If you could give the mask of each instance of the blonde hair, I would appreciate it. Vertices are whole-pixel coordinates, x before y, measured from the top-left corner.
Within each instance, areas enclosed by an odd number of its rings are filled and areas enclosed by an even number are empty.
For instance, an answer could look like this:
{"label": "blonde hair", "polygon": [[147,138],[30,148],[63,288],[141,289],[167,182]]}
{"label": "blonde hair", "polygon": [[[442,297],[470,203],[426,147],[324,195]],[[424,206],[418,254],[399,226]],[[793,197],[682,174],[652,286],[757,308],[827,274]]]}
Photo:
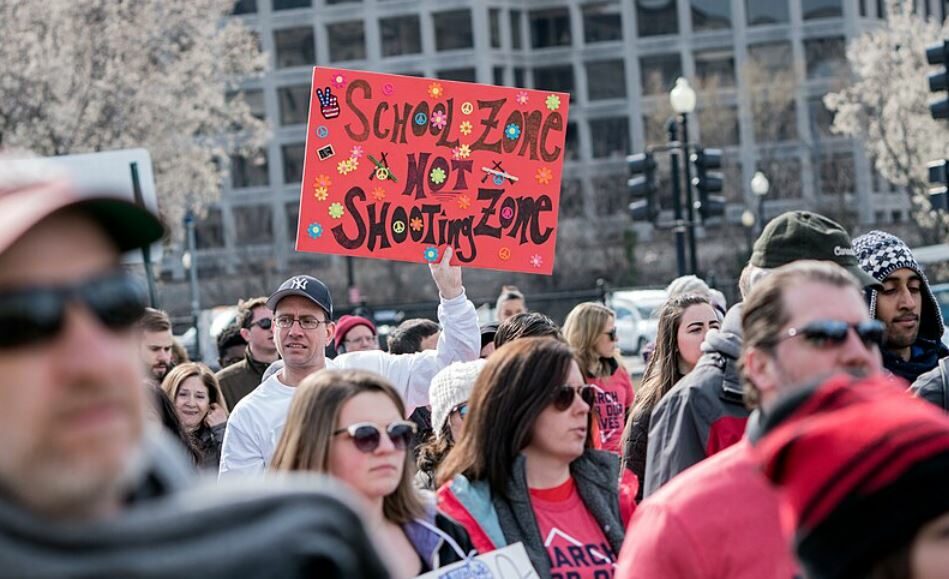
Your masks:
{"label": "blonde hair", "polygon": [[[599,303],[587,302],[578,305],[571,310],[566,319],[563,328],[564,337],[573,350],[581,370],[585,376],[594,378],[607,377],[612,374],[610,364],[604,362],[594,348],[603,333],[603,328],[609,319],[615,319],[615,312]],[[612,358],[623,368],[622,360],[618,351],[614,351]]]}
{"label": "blonde hair", "polygon": [[228,408],[218,381],[214,373],[205,364],[193,362],[186,362],[173,367],[165,377],[161,384],[162,391],[174,402],[181,385],[190,377],[198,377],[207,388],[210,403],[216,403],[227,412]]}
{"label": "blonde hair", "polygon": [[[405,410],[401,397],[388,381],[376,374],[359,370],[334,371],[324,370],[306,377],[298,386],[290,407],[287,420],[269,468],[276,471],[309,471],[329,474],[329,455],[340,412],[345,403],[361,393],[371,392],[384,394],[392,401],[401,415],[405,416]],[[402,477],[396,490],[383,499],[383,514],[388,521],[401,524],[423,516],[424,510],[421,498],[413,485],[413,474],[412,453],[406,448]]]}

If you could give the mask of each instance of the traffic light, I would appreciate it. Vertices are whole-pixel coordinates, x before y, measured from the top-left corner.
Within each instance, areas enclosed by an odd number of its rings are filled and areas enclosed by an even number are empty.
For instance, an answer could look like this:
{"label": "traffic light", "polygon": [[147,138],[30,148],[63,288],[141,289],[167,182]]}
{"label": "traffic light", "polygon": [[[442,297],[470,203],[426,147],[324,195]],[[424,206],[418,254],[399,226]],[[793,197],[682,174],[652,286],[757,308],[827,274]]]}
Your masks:
{"label": "traffic light", "polygon": [[626,160],[631,176],[628,180],[627,185],[630,195],[634,199],[629,205],[628,209],[634,221],[653,221],[658,217],[660,209],[656,198],[658,190],[655,173],[657,165],[652,153],[648,152],[627,156]]}
{"label": "traffic light", "polygon": [[929,188],[929,198],[933,209],[945,211],[949,209],[949,174],[949,160],[939,160],[928,164],[929,182],[936,186]]}
{"label": "traffic light", "polygon": [[[949,119],[949,72],[947,68],[949,64],[949,38],[939,43],[926,48],[926,58],[929,65],[942,65],[942,70],[929,74],[928,79],[930,92],[936,93],[937,97],[942,96],[946,97],[934,101],[929,104],[931,116],[935,119]],[[939,93],[946,93],[941,96]]]}
{"label": "traffic light", "polygon": [[724,175],[715,169],[722,168],[722,151],[718,149],[698,149],[691,156],[691,161],[695,167],[696,175],[692,180],[692,185],[698,190],[698,200],[695,206],[702,221],[724,215],[725,205],[724,196],[711,194],[722,191]]}

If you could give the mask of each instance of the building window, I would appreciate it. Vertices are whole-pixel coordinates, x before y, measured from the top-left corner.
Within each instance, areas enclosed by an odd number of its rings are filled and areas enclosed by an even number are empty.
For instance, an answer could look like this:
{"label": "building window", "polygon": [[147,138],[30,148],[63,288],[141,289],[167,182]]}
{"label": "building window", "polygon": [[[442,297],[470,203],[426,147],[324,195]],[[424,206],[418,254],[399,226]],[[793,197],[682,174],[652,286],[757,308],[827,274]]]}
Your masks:
{"label": "building window", "polygon": [[761,171],[769,178],[770,186],[766,201],[781,199],[799,199],[802,195],[801,166],[800,160],[794,157],[773,157],[765,159],[760,159],[755,169]]}
{"label": "building window", "polygon": [[617,41],[623,40],[622,19],[619,5],[612,2],[602,2],[582,6],[584,37],[584,41],[589,44],[594,43]]}
{"label": "building window", "polygon": [[536,49],[565,46],[570,46],[572,41],[571,37],[569,9],[565,8],[539,10],[529,11],[529,17],[532,47]]}
{"label": "building window", "polygon": [[682,75],[682,64],[680,54],[663,54],[644,57],[640,58],[641,80],[644,94],[659,94],[667,92],[673,88],[676,79]]}
{"label": "building window", "polygon": [[733,88],[735,84],[735,71],[734,56],[730,48],[725,50],[711,50],[695,52],[694,56],[697,81],[696,85],[700,89]]}
{"label": "building window", "polygon": [[609,216],[624,215],[630,201],[627,186],[628,175],[622,174],[593,176],[592,183],[597,216]]}
{"label": "building window", "polygon": [[722,194],[728,203],[744,203],[744,192],[741,184],[743,179],[742,172],[742,166],[739,160],[735,158],[738,155],[729,155],[725,154],[723,158],[722,170],[723,176],[723,189]]}
{"label": "building window", "polygon": [[351,3],[360,3],[363,1],[361,0],[325,0],[325,1],[327,5],[331,5]]}
{"label": "building window", "polygon": [[208,249],[221,248],[225,246],[223,219],[221,209],[217,207],[212,207],[207,210],[207,214],[202,218],[197,219],[195,223],[195,241],[197,249]]}
{"label": "building window", "polygon": [[522,49],[523,45],[522,38],[522,14],[520,10],[510,10],[510,22],[512,46],[513,49],[518,50]]}
{"label": "building window", "polygon": [[473,68],[460,68],[458,69],[447,69],[436,72],[439,79],[468,82],[477,82],[476,75],[476,70]]}
{"label": "building window", "polygon": [[810,97],[808,100],[809,118],[812,136],[819,138],[829,138],[834,136],[831,129],[833,124],[834,114],[826,108],[823,102],[823,97]]}
{"label": "building window", "polygon": [[807,20],[833,18],[839,18],[843,16],[842,4],[841,0],[801,0],[802,14],[803,20]]}
{"label": "building window", "polygon": [[302,178],[304,164],[305,146],[303,143],[286,145],[281,146],[282,154],[284,183],[299,183]]}
{"label": "building window", "polygon": [[813,161],[819,165],[818,181],[815,185],[818,194],[827,195],[838,195],[853,192],[856,187],[854,159],[852,153],[840,153],[823,155]]}
{"label": "building window", "polygon": [[417,15],[402,16],[380,19],[381,48],[383,57],[396,56],[406,54],[418,54],[422,52],[421,42],[420,21]]}
{"label": "building window", "polygon": [[564,156],[564,161],[575,161],[579,159],[579,150],[580,146],[578,129],[575,122],[571,122],[567,124],[565,135]]}
{"label": "building window", "polygon": [[638,36],[643,37],[678,33],[678,18],[676,6],[676,0],[635,0],[636,5]]}
{"label": "building window", "polygon": [[526,79],[526,70],[522,67],[514,67],[513,70],[514,83],[513,83],[515,87],[522,87],[522,88],[527,86]]}
{"label": "building window", "polygon": [[804,41],[804,49],[807,68],[807,75],[808,79],[821,78],[832,78],[842,75],[847,66],[845,50],[845,39],[840,37],[826,38],[808,39]]}
{"label": "building window", "polygon": [[257,4],[256,0],[238,0],[235,4],[231,14],[234,15],[251,14],[257,12]]}
{"label": "building window", "polygon": [[470,10],[464,9],[442,12],[433,14],[436,50],[441,51],[461,49],[468,49],[473,47],[473,36]]}
{"label": "building window", "polygon": [[267,154],[265,150],[259,150],[258,152],[248,157],[235,155],[231,157],[231,166],[232,188],[237,189],[242,188],[264,186],[269,185],[268,162]]}
{"label": "building window", "polygon": [[749,58],[754,67],[756,67],[765,81],[770,77],[775,76],[788,70],[791,66],[793,61],[792,48],[791,43],[786,41],[762,43],[747,46]]}
{"label": "building window", "polygon": [[274,11],[279,11],[300,8],[306,8],[311,6],[311,0],[272,0],[272,6]]}
{"label": "building window", "polygon": [[275,50],[276,68],[285,68],[299,66],[311,66],[315,64],[315,55],[314,32],[311,26],[275,30],[273,34]]}
{"label": "building window", "polygon": [[752,108],[755,138],[757,143],[776,143],[797,139],[796,109],[793,95],[782,94],[784,91],[769,91],[765,90],[752,95]]}
{"label": "building window", "polygon": [[694,31],[701,31],[727,29],[732,28],[732,22],[730,0],[691,0],[692,26]]}
{"label": "building window", "polygon": [[240,246],[269,244],[273,242],[272,209],[270,205],[258,205],[236,206],[231,209],[236,233],[236,245]]}
{"label": "building window", "polygon": [[299,216],[299,201],[295,201],[285,204],[285,214],[286,220],[288,241],[293,242],[297,239],[297,235]]}
{"label": "building window", "polygon": [[493,84],[499,86],[503,86],[505,81],[504,79],[505,75],[505,67],[493,67],[492,72],[493,80]]}
{"label": "building window", "polygon": [[630,153],[631,146],[628,122],[626,117],[610,117],[612,118],[594,119],[590,120],[590,130],[593,148],[592,153],[593,158],[623,158]]}
{"label": "building window", "polygon": [[575,218],[584,216],[584,198],[582,181],[578,179],[573,179],[563,178],[561,182],[561,192],[559,209],[561,218]]}
{"label": "building window", "polygon": [[572,66],[568,64],[534,68],[534,89],[554,91],[573,93],[575,86],[573,70]]}
{"label": "building window", "polygon": [[496,8],[489,8],[490,44],[492,48],[501,48],[500,14],[500,9]]}
{"label": "building window", "polygon": [[719,148],[740,145],[740,132],[738,111],[736,107],[721,105],[706,107],[698,111],[698,121],[701,132],[701,141],[704,146]]}
{"label": "building window", "polygon": [[790,18],[788,0],[745,0],[745,5],[747,17],[747,22],[749,26],[780,24],[786,24],[790,22]]}
{"label": "building window", "polygon": [[364,26],[361,20],[356,21],[340,22],[327,25],[327,30],[329,49],[329,58],[331,62],[361,60],[366,58]]}
{"label": "building window", "polygon": [[310,85],[299,85],[297,86],[285,87],[279,88],[277,92],[280,112],[280,121],[281,125],[287,125],[302,124],[307,122],[308,107],[310,95]]}
{"label": "building window", "polygon": [[[239,97],[243,97],[250,111],[251,115],[259,120],[265,120],[265,110],[263,89],[248,89],[240,91],[232,91],[227,94],[226,99],[229,103]],[[244,129],[241,125],[234,123],[231,127],[233,131],[240,131]]]}
{"label": "building window", "polygon": [[626,84],[624,59],[611,60],[586,63],[588,87],[588,97],[591,101],[626,97]]}

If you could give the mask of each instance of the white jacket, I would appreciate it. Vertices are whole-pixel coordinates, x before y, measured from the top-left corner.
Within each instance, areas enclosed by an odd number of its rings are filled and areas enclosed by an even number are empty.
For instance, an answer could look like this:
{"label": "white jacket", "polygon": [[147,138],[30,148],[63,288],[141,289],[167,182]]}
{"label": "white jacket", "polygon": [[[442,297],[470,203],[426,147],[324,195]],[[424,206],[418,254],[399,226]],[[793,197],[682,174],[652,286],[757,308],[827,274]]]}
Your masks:
{"label": "white jacket", "polygon": [[[477,315],[474,306],[463,294],[450,300],[442,299],[437,312],[442,329],[436,349],[415,354],[395,355],[380,351],[346,353],[326,362],[326,369],[360,369],[377,373],[390,381],[403,398],[408,413],[429,403],[428,393],[431,380],[438,371],[454,362],[474,360],[480,358],[481,340]],[[282,383],[278,378],[283,372],[276,372],[237,404],[230,415],[221,451],[220,475],[261,473],[265,469],[271,458],[283,429],[295,389]]]}

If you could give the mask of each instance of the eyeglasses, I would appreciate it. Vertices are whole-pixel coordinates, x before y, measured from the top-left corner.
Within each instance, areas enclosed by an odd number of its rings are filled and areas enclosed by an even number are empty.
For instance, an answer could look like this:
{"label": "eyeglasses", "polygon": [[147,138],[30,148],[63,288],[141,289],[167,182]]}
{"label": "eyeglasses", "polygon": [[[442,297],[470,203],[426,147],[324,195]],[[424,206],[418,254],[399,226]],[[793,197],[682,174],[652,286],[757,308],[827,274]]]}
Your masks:
{"label": "eyeglasses", "polygon": [[465,419],[468,413],[469,409],[468,403],[467,401],[459,404],[452,408],[448,415],[454,414],[456,411],[461,419]]}
{"label": "eyeglasses", "polygon": [[809,323],[800,328],[791,328],[778,338],[778,342],[798,336],[802,336],[809,344],[816,348],[822,348],[830,346],[840,346],[846,341],[850,328],[854,330],[864,346],[868,348],[874,345],[878,346],[882,344],[886,326],[878,320],[871,320],[853,324],[838,320],[818,320]]}
{"label": "eyeglasses", "polygon": [[318,328],[320,324],[328,323],[328,320],[320,320],[312,316],[307,316],[297,317],[284,315],[276,318],[275,321],[276,325],[280,328],[291,328],[295,322],[299,322],[302,329],[311,330]]}
{"label": "eyeglasses", "polygon": [[343,341],[347,344],[371,344],[376,342],[377,338],[374,334],[369,336],[365,336],[352,339],[346,339]]}
{"label": "eyeglasses", "polygon": [[576,395],[579,395],[582,401],[591,406],[594,404],[596,387],[592,385],[587,384],[582,386],[575,386],[565,385],[560,387],[554,395],[552,403],[558,411],[566,411],[573,403]]}
{"label": "eyeglasses", "polygon": [[[344,433],[348,433],[357,449],[364,453],[371,453],[378,449],[381,442],[382,429],[376,424],[369,422],[352,424],[348,427],[337,430],[333,433],[334,436]],[[416,430],[416,424],[410,421],[397,421],[386,426],[385,431],[396,450],[406,450]]]}
{"label": "eyeglasses", "polygon": [[143,286],[135,279],[122,272],[110,273],[74,284],[51,286],[35,286],[0,292],[0,327],[5,328],[0,334],[0,348],[14,348],[40,343],[55,337],[64,325],[66,309],[69,303],[80,303],[87,307],[104,326],[111,330],[121,330],[133,326],[144,313],[146,298]]}
{"label": "eyeglasses", "polygon": [[[258,320],[250,323],[247,325],[248,329],[256,326],[264,330],[269,330],[272,328],[273,322],[270,318],[262,318]],[[291,322],[292,326],[292,319]]]}
{"label": "eyeglasses", "polygon": [[617,331],[615,327],[614,328],[607,332],[602,332],[607,335],[611,341],[617,341]]}

